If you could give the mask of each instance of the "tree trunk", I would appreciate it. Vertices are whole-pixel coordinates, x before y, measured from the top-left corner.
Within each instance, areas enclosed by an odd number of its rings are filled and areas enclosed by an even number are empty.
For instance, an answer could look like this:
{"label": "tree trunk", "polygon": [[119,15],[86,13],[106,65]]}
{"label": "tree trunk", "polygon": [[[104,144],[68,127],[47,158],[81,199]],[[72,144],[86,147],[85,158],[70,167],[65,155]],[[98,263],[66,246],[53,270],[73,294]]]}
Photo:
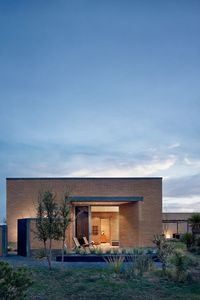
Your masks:
{"label": "tree trunk", "polygon": [[44,244],[45,256],[46,256],[49,267],[50,270],[51,268],[51,263],[49,259],[49,253],[47,253],[47,249],[46,242],[44,242]]}
{"label": "tree trunk", "polygon": [[64,251],[65,239],[63,239],[62,242],[62,262],[64,262]]}
{"label": "tree trunk", "polygon": [[49,269],[51,269],[52,255],[52,238],[50,238],[49,245],[49,256],[48,257]]}

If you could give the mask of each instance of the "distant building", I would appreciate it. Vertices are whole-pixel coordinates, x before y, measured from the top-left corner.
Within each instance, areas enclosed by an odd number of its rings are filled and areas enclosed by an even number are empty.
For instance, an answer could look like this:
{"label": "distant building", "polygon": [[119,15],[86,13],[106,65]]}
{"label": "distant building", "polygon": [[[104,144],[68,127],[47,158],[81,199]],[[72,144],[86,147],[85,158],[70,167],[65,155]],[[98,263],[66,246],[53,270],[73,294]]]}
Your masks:
{"label": "distant building", "polygon": [[188,219],[192,216],[193,213],[163,213],[162,221],[163,223],[163,232],[166,236],[168,238],[180,238],[181,236],[182,235],[187,232],[191,232],[191,227],[190,227]]}

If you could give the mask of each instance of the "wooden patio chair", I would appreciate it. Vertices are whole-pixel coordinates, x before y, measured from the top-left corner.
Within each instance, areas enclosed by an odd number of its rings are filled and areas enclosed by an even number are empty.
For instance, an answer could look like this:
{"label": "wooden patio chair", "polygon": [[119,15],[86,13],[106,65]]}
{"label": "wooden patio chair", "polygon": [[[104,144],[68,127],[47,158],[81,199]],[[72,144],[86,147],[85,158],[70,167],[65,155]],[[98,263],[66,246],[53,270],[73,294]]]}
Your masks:
{"label": "wooden patio chair", "polygon": [[83,249],[88,247],[93,244],[91,243],[88,242],[86,237],[83,237],[83,239],[84,243],[82,244],[81,245],[77,237],[73,237],[74,245],[75,243],[75,248],[83,248]]}
{"label": "wooden patio chair", "polygon": [[91,247],[89,246],[95,247],[95,245],[93,241],[89,242],[88,243],[87,237],[83,237],[83,241],[84,241],[83,247]]}
{"label": "wooden patio chair", "polygon": [[83,248],[77,238],[78,237],[73,237],[73,239],[75,246],[74,248],[76,249],[77,248]]}

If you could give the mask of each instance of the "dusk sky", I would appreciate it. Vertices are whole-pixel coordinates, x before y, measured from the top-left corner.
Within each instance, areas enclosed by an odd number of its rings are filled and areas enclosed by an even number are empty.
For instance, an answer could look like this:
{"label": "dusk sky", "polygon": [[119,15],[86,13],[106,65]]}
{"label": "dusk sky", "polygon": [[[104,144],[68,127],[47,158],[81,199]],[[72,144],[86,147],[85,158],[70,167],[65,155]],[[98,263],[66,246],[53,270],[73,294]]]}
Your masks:
{"label": "dusk sky", "polygon": [[25,0],[0,0],[0,221],[5,217],[6,177],[63,177],[68,176],[89,177],[93,176],[114,177],[146,177],[159,176],[163,177],[163,206],[165,211],[200,211],[200,0],[127,1],[107,0],[89,0],[70,1],[66,0]]}

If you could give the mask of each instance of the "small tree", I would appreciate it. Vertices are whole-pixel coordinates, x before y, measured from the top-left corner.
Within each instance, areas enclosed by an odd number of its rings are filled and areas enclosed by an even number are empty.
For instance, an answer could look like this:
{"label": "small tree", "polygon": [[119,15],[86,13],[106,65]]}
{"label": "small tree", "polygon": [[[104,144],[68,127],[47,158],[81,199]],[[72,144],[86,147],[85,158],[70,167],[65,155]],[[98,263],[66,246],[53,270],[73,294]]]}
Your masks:
{"label": "small tree", "polygon": [[43,242],[44,246],[45,253],[49,266],[50,270],[51,268],[52,252],[52,242],[53,240],[57,240],[60,238],[61,232],[60,234],[59,217],[59,212],[58,207],[55,201],[55,196],[52,192],[48,191],[45,192],[39,195],[37,211],[36,228],[37,230],[36,235],[39,240]]}
{"label": "small tree", "polygon": [[66,231],[71,221],[70,216],[70,196],[67,192],[59,208],[60,224],[59,222],[60,230],[60,235],[62,242],[62,263],[64,260],[64,252],[66,237]]}
{"label": "small tree", "polygon": [[48,225],[48,221],[45,217],[45,209],[43,204],[40,198],[38,202],[37,212],[36,227],[37,231],[35,232],[34,232],[36,236],[39,240],[43,242],[44,249],[45,253],[45,256],[48,257],[47,253],[47,249],[48,231],[47,229]]}
{"label": "small tree", "polygon": [[154,238],[153,243],[156,245],[157,249],[157,253],[158,257],[160,260],[161,261],[163,274],[165,274],[166,273],[167,263],[170,256],[173,253],[174,247],[171,243],[167,241],[164,235],[154,235]]}

